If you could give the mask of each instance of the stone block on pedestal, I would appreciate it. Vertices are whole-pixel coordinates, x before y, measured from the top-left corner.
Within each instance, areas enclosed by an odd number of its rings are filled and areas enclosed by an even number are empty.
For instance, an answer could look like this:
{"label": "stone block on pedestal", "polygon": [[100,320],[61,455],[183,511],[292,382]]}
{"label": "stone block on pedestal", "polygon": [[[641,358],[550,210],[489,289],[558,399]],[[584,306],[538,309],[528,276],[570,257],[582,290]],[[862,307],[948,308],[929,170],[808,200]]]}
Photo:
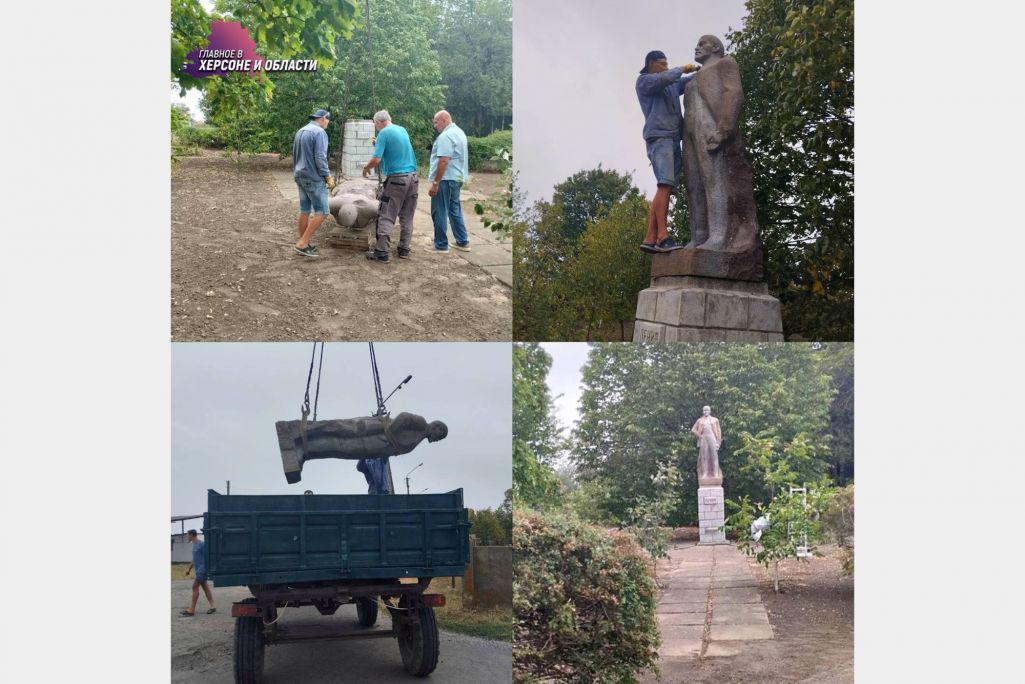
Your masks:
{"label": "stone block on pedestal", "polygon": [[691,342],[714,341],[747,342],[784,341],[779,300],[769,294],[767,285],[763,281],[761,248],[738,252],[717,252],[701,249],[683,249],[653,256],[651,286],[638,294],[634,342]]}
{"label": "stone block on pedestal", "polygon": [[724,528],[725,516],[724,489],[720,486],[698,487],[699,544],[705,545],[712,544],[727,544]]}

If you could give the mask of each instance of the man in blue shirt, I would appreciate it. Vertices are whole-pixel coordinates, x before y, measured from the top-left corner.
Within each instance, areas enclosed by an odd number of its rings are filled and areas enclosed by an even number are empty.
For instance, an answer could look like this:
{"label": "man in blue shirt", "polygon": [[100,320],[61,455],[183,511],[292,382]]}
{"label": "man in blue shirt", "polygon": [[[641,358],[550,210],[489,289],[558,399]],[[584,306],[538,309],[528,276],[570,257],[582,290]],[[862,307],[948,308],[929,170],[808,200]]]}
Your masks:
{"label": "man in blue shirt", "polygon": [[647,147],[647,154],[657,180],[656,194],[650,206],[646,236],[640,247],[642,251],[653,253],[672,251],[683,247],[669,237],[666,225],[670,195],[675,193],[682,164],[683,115],[680,100],[685,85],[693,76],[683,76],[698,69],[691,64],[670,69],[665,54],[655,49],[645,56],[645,65],[636,81],[635,87],[639,103],[645,118],[643,134]]}
{"label": "man in blue shirt", "polygon": [[193,529],[187,532],[189,542],[194,545],[192,551],[193,560],[189,570],[195,569],[195,578],[192,588],[191,604],[188,610],[181,610],[181,616],[194,616],[201,586],[210,606],[206,614],[214,614],[216,610],[211,590],[207,582],[204,554],[204,542],[199,540],[197,531]]}
{"label": "man in blue shirt", "polygon": [[418,195],[417,161],[406,129],[392,122],[390,115],[385,109],[374,114],[374,123],[377,133],[373,155],[362,171],[365,178],[376,168],[385,179],[381,192],[375,247],[365,255],[372,261],[387,262],[389,258],[390,235],[397,218],[401,229],[397,252],[399,258],[409,258],[413,221]]}
{"label": "man in blue shirt", "polygon": [[430,161],[429,178],[432,182],[429,192],[431,199],[431,214],[435,232],[434,245],[427,251],[448,254],[447,223],[450,218],[456,248],[463,251],[470,251],[468,235],[461,209],[460,198],[461,186],[468,181],[468,145],[465,133],[453,123],[451,115],[443,109],[434,115],[433,124],[439,134],[432,147]]}
{"label": "man in blue shirt", "polygon": [[[294,246],[295,250],[305,256],[314,257],[319,256],[315,245],[310,244],[310,239],[323,222],[329,212],[328,199],[328,184],[333,184],[327,161],[328,138],[325,130],[330,120],[330,113],[322,109],[318,109],[309,117],[311,121],[297,132],[294,137],[292,154],[294,178],[299,191],[300,215],[298,224],[299,240]],[[310,217],[311,208],[314,214]]]}

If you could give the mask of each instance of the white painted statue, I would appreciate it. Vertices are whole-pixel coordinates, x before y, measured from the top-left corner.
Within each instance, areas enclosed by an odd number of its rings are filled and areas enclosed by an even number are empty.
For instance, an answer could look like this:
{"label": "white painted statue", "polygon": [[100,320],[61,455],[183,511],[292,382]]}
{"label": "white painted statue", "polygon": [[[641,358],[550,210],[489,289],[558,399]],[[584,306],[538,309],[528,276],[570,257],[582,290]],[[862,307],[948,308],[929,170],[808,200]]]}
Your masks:
{"label": "white painted statue", "polygon": [[712,415],[710,406],[703,406],[703,416],[696,421],[691,431],[697,439],[698,451],[697,470],[698,468],[698,486],[720,486],[723,480],[718,460],[718,453],[722,440],[721,430],[719,420]]}

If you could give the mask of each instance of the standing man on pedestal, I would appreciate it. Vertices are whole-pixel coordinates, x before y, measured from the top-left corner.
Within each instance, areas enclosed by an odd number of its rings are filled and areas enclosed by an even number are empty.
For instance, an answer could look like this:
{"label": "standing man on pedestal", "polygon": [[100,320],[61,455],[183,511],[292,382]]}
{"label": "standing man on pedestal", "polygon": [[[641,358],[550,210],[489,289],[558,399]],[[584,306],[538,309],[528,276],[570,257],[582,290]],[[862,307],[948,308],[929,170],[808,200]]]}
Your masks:
{"label": "standing man on pedestal", "polygon": [[401,229],[397,252],[399,258],[409,258],[414,216],[418,194],[417,162],[408,133],[404,128],[393,123],[387,110],[381,110],[374,115],[374,123],[377,134],[373,155],[363,169],[363,175],[366,179],[375,167],[385,179],[380,198],[380,207],[375,247],[366,253],[367,260],[388,262],[391,231],[397,219]]}
{"label": "standing man on pedestal", "polygon": [[469,239],[461,209],[460,198],[461,186],[469,180],[468,161],[468,147],[466,135],[453,121],[451,115],[443,109],[434,115],[433,124],[439,134],[432,147],[430,162],[429,179],[432,183],[429,192],[431,199],[431,214],[434,227],[434,246],[427,251],[438,253],[448,253],[447,223],[450,219],[456,249],[470,252]]}
{"label": "standing man on pedestal", "polygon": [[722,440],[720,424],[718,419],[711,415],[711,410],[709,406],[703,406],[703,415],[695,423],[691,431],[698,441],[698,480],[699,486],[717,486],[722,484],[722,474],[718,460],[718,453]]}
{"label": "standing man on pedestal", "polygon": [[328,186],[332,181],[327,160],[328,138],[325,130],[330,120],[330,113],[323,109],[318,109],[308,117],[312,120],[295,134],[292,149],[294,179],[298,187],[300,207],[298,226],[299,239],[293,248],[300,254],[310,257],[319,256],[315,245],[309,244],[313,235],[323,222],[329,212]]}
{"label": "standing man on pedestal", "polygon": [[657,181],[657,191],[650,208],[646,235],[640,249],[649,253],[667,252],[682,248],[668,236],[667,225],[669,198],[675,193],[682,164],[683,115],[680,100],[685,85],[694,76],[683,76],[697,70],[693,63],[669,69],[665,52],[654,50],[646,54],[645,65],[636,81],[635,88],[640,106],[645,118],[643,135],[647,148],[647,154]]}

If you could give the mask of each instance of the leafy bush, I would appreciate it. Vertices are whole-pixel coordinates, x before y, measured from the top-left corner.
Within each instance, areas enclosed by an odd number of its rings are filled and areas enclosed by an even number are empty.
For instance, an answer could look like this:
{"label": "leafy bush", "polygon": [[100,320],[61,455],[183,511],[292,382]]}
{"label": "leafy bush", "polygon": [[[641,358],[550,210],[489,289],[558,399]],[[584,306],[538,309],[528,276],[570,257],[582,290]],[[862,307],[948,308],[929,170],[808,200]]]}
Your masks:
{"label": "leafy bush", "polygon": [[609,683],[633,681],[641,670],[657,668],[660,635],[656,615],[657,587],[649,572],[647,556],[630,535],[609,533],[561,512],[542,515],[528,510],[517,510],[514,519],[514,609],[517,621],[514,643],[514,682]]}
{"label": "leafy bush", "polygon": [[497,130],[485,137],[468,137],[469,166],[470,171],[497,172],[503,171],[510,166],[510,161],[502,156],[502,151],[509,152],[512,148],[512,130]]}
{"label": "leafy bush", "polygon": [[854,574],[854,483],[838,490],[835,497],[825,509],[822,514],[822,520],[825,530],[832,535],[840,549],[843,573],[849,576]]}
{"label": "leafy bush", "polygon": [[184,132],[185,140],[191,144],[202,148],[213,149],[222,149],[227,145],[221,131],[218,127],[210,125],[204,125],[202,126],[192,126],[187,128]]}
{"label": "leafy bush", "polygon": [[190,127],[191,119],[187,108],[183,105],[172,105],[170,112],[171,144],[171,157],[173,163],[180,155],[194,154],[197,146],[188,139],[187,133]]}

